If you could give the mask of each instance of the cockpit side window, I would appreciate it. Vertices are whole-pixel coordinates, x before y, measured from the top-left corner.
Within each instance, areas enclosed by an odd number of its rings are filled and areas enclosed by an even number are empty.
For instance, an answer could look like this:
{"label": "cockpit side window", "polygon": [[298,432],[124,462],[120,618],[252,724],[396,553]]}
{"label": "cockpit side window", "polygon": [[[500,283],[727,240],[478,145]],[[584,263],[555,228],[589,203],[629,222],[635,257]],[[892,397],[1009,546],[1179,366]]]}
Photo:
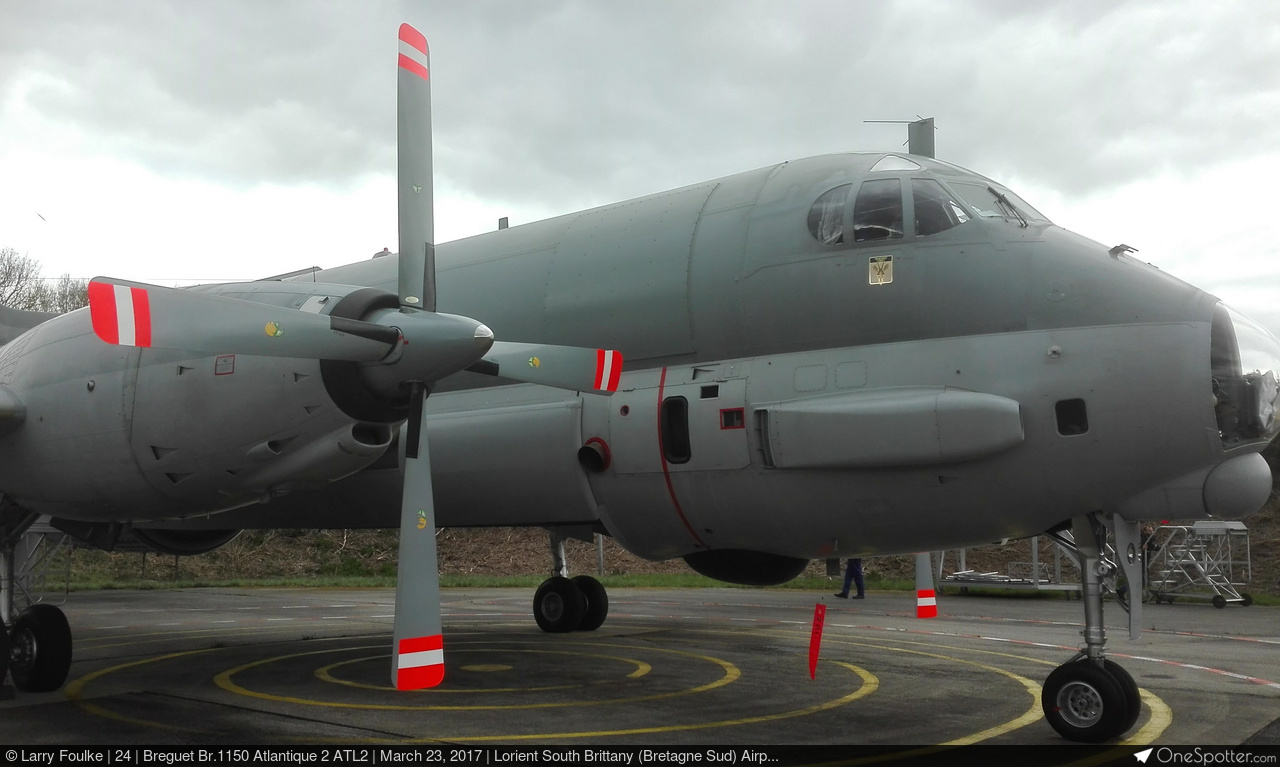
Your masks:
{"label": "cockpit side window", "polygon": [[901,181],[896,178],[864,181],[855,200],[853,229],[855,242],[863,242],[903,237],[903,208],[901,192]]}
{"label": "cockpit side window", "polygon": [[937,181],[930,179],[911,179],[914,208],[915,227],[914,231],[917,236],[928,236],[945,231],[968,221],[970,217],[948,192]]}
{"label": "cockpit side window", "polygon": [[814,238],[826,245],[835,245],[844,243],[844,211],[847,198],[852,185],[845,184],[827,191],[816,200],[808,213],[808,227]]}

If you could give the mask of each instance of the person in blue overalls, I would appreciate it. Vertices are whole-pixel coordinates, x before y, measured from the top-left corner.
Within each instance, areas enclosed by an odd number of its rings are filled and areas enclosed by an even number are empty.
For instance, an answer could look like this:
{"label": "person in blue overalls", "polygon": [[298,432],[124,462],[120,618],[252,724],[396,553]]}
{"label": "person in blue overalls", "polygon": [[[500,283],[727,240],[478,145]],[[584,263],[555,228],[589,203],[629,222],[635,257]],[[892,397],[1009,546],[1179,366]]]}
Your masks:
{"label": "person in blue overalls", "polygon": [[851,598],[863,600],[865,588],[862,567],[862,560],[858,558],[849,558],[846,564],[846,571],[842,591],[834,594],[838,598],[850,598],[849,592],[851,583],[856,586],[856,593]]}

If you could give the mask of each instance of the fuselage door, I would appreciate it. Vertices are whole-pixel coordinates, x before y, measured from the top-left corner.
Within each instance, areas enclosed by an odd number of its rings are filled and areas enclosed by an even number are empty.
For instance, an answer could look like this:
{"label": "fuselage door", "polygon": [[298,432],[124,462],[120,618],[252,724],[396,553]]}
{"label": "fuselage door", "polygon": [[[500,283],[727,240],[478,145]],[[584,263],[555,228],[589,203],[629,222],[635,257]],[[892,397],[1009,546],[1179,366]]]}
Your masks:
{"label": "fuselage door", "polygon": [[[610,428],[614,442],[614,468],[619,473],[628,474],[664,471],[679,472],[740,469],[750,464],[745,408],[746,379],[742,378],[725,379],[699,375],[689,370],[679,371],[671,370],[661,387],[621,392],[614,396]],[[671,385],[672,377],[685,382]]]}

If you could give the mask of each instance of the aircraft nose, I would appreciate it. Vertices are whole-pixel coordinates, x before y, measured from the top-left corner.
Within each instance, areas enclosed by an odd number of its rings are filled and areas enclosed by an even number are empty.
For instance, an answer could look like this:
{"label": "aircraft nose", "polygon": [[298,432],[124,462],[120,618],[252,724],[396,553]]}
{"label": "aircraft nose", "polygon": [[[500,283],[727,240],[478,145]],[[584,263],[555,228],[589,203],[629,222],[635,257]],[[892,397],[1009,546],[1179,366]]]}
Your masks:
{"label": "aircraft nose", "polygon": [[1280,340],[1258,322],[1220,303],[1215,310],[1212,330],[1211,363],[1219,426],[1225,446],[1262,438],[1269,441],[1280,434],[1280,425],[1276,418],[1278,388],[1277,379],[1280,374]]}

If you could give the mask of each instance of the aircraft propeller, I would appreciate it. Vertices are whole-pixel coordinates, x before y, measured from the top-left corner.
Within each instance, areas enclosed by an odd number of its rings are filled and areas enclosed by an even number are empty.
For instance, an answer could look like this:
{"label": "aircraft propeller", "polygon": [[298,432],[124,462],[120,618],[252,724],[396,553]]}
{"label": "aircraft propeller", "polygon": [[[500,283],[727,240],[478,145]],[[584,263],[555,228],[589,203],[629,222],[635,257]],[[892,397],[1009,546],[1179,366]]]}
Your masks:
{"label": "aircraft propeller", "polygon": [[436,312],[429,57],[425,36],[404,23],[399,29],[398,100],[399,311],[386,309],[359,320],[328,316],[223,296],[98,277],[89,284],[90,315],[94,331],[104,342],[126,346],[169,348],[213,354],[240,354],[358,362],[364,383],[374,395],[398,399],[408,392],[396,605],[393,634],[392,681],[397,689],[417,689],[438,685],[444,677],[443,649],[433,495],[424,406],[432,385],[447,376],[465,370],[578,391],[610,395],[617,388],[623,360],[618,351],[549,345],[497,342],[491,329],[475,319]]}

